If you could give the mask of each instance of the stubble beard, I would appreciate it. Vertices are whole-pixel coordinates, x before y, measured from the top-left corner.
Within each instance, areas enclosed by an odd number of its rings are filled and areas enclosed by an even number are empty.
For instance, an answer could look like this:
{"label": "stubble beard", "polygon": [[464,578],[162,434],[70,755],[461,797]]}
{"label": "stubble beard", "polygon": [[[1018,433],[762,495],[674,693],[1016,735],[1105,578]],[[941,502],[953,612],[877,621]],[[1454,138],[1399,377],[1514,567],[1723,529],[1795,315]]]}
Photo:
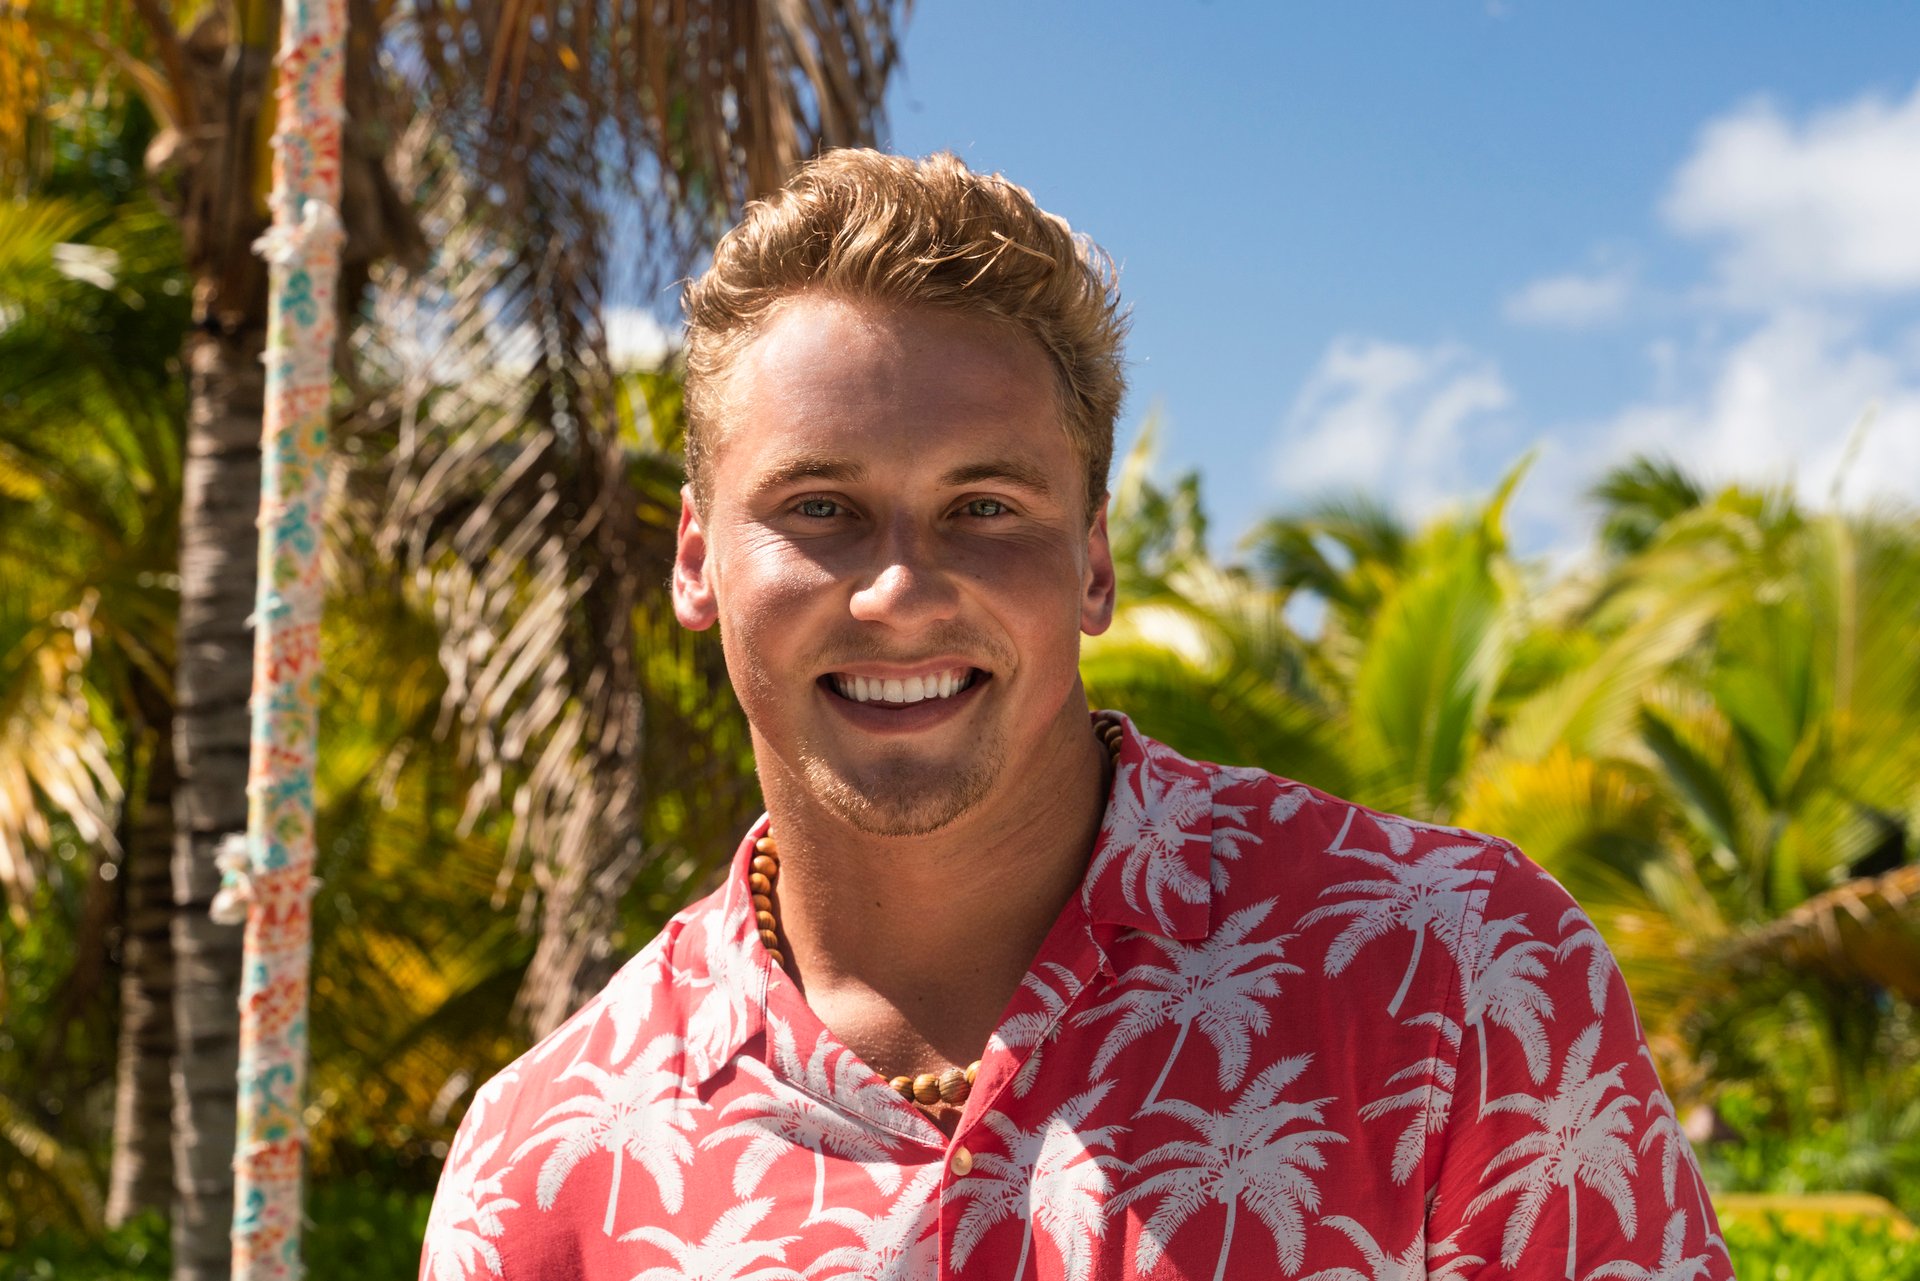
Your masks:
{"label": "stubble beard", "polygon": [[982,750],[964,765],[954,766],[930,762],[905,754],[888,757],[852,773],[836,767],[815,751],[804,751],[799,762],[808,791],[843,821],[864,834],[881,837],[914,837],[928,835],[948,827],[982,802],[991,791],[1004,766],[1004,752],[995,746],[982,745]]}

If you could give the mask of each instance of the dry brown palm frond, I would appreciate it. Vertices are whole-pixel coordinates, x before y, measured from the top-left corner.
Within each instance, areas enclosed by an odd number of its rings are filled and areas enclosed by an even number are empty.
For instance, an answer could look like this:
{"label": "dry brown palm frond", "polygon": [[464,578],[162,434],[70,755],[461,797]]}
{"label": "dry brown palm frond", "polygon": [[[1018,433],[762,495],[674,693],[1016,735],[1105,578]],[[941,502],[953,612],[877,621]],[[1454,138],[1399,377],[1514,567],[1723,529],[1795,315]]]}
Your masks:
{"label": "dry brown palm frond", "polygon": [[541,938],[518,1008],[536,1032],[555,1025],[609,969],[618,902],[650,855],[642,837],[643,702],[633,640],[636,609],[666,576],[665,543],[642,528],[622,427],[620,377],[608,350],[613,308],[653,309],[660,284],[686,271],[725,220],[820,146],[871,141],[895,47],[896,4],[875,0],[485,0],[454,6],[421,0],[395,7],[385,43],[396,89],[387,168],[436,252],[414,270],[374,268],[366,317],[353,341],[358,404],[342,432],[363,455],[342,509],[432,604],[448,686],[442,720],[476,779],[467,821],[502,806],[515,818],[502,887],[531,863]]}
{"label": "dry brown palm frond", "polygon": [[1775,921],[1737,936],[1728,947],[1727,960],[1737,970],[1777,969],[1780,965],[1813,972],[1853,985],[1875,983],[1911,1003],[1920,1004],[1920,864],[1909,864],[1875,877],[1856,878],[1809,899]]}

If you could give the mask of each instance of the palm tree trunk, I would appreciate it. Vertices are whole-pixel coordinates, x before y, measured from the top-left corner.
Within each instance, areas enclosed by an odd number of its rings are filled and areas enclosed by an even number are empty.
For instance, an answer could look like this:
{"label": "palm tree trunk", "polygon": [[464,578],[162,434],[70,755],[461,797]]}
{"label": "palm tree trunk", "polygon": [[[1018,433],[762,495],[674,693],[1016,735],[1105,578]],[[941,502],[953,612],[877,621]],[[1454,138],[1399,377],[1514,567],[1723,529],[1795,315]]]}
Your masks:
{"label": "palm tree trunk", "polygon": [[603,1234],[609,1237],[613,1235],[618,1194],[621,1180],[623,1144],[616,1143],[613,1150],[614,1164],[609,1193],[609,1198],[603,1224]]}
{"label": "palm tree trunk", "polygon": [[1030,1254],[1033,1235],[1033,1227],[1030,1210],[1024,1222],[1023,1244],[1013,1276],[1013,1281],[1020,1281],[1024,1276],[1026,1264]]}
{"label": "palm tree trunk", "polygon": [[1343,843],[1351,825],[1354,813],[1354,807],[1349,806],[1341,827],[1326,852],[1333,853],[1340,851],[1343,847]]}
{"label": "palm tree trunk", "polygon": [[1191,1023],[1183,1023],[1180,1027],[1174,1046],[1142,1105],[1142,1109],[1150,1108],[1155,1103],[1164,1084],[1191,1028]]}
{"label": "palm tree trunk", "polygon": [[1577,1181],[1569,1180],[1567,1185],[1568,1190],[1569,1223],[1568,1234],[1569,1238],[1567,1251],[1566,1274],[1567,1281],[1574,1281],[1577,1261]]}
{"label": "palm tree trunk", "polygon": [[816,1148],[814,1152],[816,1175],[812,1207],[808,1222],[818,1221],[824,1209],[824,1186],[826,1170],[823,1148]]}
{"label": "palm tree trunk", "polygon": [[1484,1115],[1487,1103],[1488,1054],[1486,1024],[1481,1020],[1476,1026],[1479,1042],[1480,1082],[1479,1115]]}
{"label": "palm tree trunk", "polygon": [[1415,931],[1415,945],[1406,971],[1397,991],[1388,1008],[1389,1015],[1397,1015],[1400,1008],[1407,994],[1421,958],[1426,930],[1423,926]]}
{"label": "palm tree trunk", "polygon": [[136,671],[134,697],[143,709],[144,729],[131,775],[139,780],[131,789],[122,879],[125,897],[121,938],[121,1010],[118,1037],[115,1102],[106,1222],[116,1228],[145,1209],[169,1210],[173,1183],[169,1132],[171,1062],[175,1044],[173,959],[170,941],[172,810],[176,785],[171,704],[152,682]]}
{"label": "palm tree trunk", "polygon": [[1228,1214],[1220,1248],[1220,1255],[1213,1281],[1223,1281],[1227,1274],[1227,1267],[1237,1211],[1238,1196],[1228,1201]]}
{"label": "palm tree trunk", "polygon": [[216,1281],[229,1276],[242,930],[213,922],[208,911],[222,880],[215,858],[223,839],[245,832],[252,652],[248,621],[254,603],[260,466],[259,447],[264,400],[264,324],[246,324],[231,332],[201,334],[190,342],[191,389],[181,531],[181,604],[175,747],[179,772],[173,865],[176,1049],[173,1132],[176,1197],[173,1227],[174,1281]]}

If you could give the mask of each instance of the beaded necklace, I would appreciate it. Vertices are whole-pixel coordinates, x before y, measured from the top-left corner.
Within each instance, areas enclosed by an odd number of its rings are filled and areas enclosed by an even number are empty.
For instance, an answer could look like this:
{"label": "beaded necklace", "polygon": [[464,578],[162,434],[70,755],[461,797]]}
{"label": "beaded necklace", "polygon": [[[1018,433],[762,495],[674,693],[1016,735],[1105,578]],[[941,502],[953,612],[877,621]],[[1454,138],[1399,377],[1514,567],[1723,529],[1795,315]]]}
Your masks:
{"label": "beaded necklace", "polygon": [[[784,971],[791,974],[791,964],[781,946],[773,895],[779,872],[778,842],[770,833],[756,840],[749,879],[759,936],[773,960]],[[965,1104],[982,1063],[978,1058],[964,1068],[954,1067],[940,1073],[923,1073],[916,1076],[894,1076],[889,1083],[902,1098],[927,1110],[943,1105],[958,1107]],[[1117,765],[1124,730],[1118,719],[1102,714],[1093,717],[1095,730],[1113,762]]]}

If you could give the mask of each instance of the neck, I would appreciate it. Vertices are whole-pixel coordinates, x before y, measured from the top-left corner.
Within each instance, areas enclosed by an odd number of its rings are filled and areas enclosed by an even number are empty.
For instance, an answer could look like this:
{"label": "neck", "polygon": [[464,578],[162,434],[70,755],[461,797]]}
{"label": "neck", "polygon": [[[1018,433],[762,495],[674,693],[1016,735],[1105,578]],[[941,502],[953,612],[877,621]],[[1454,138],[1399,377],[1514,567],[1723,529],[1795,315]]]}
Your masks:
{"label": "neck", "polygon": [[1079,886],[1105,805],[1107,756],[1083,710],[1072,707],[1029,759],[1007,761],[994,792],[953,824],[925,836],[891,837],[863,833],[815,802],[791,773],[763,768],[762,782],[780,851],[779,920],[795,977],[821,1021],[884,1076],[966,1063],[976,1058],[1061,910]]}

